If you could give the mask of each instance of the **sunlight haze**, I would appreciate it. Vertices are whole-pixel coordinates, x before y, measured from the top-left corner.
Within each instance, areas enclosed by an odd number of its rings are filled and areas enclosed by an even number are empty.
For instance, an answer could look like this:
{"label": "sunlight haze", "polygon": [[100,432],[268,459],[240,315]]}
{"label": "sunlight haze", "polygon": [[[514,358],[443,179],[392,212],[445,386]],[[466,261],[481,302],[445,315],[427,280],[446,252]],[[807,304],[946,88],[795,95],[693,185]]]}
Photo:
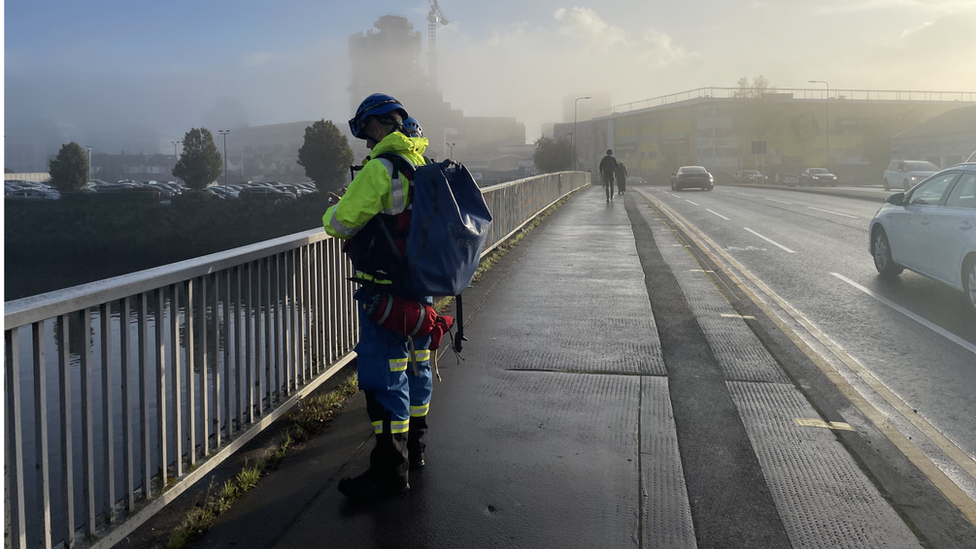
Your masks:
{"label": "sunlight haze", "polygon": [[[437,29],[438,83],[446,101],[470,116],[513,116],[525,125],[528,142],[540,137],[542,123],[563,122],[562,100],[575,92],[611,94],[613,105],[704,87],[734,87],[738,78],[764,75],[774,87],[801,88],[811,79],[829,81],[832,88],[976,91],[976,43],[970,32],[976,25],[976,5],[971,1],[861,0],[794,1],[606,2],[581,6],[559,2],[458,2],[443,0],[438,3],[450,23]],[[204,125],[218,98],[238,99],[251,126],[326,118],[342,122],[350,118],[348,36],[368,31],[382,14],[404,15],[422,35],[421,70],[426,62],[428,2],[325,3],[304,1],[264,2],[74,2],[14,0],[5,5],[5,126],[51,122],[69,139],[85,140],[89,132],[153,130],[177,140],[189,128]]]}

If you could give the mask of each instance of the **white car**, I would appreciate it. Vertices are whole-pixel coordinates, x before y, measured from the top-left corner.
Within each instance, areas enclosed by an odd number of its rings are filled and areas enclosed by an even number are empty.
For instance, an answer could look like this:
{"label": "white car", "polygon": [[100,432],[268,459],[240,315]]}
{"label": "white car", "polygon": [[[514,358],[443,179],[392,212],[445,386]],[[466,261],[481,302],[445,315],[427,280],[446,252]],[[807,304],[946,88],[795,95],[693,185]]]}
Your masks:
{"label": "white car", "polygon": [[891,195],[871,221],[869,227],[869,248],[878,272],[885,277],[896,277],[906,268],[949,285],[965,293],[972,310],[976,313],[976,162],[961,164],[941,171],[920,183],[908,192]]}
{"label": "white car", "polygon": [[940,168],[930,162],[922,161],[902,160],[904,161],[892,161],[884,172],[883,183],[885,191],[889,191],[894,186],[900,186],[906,191],[920,181],[938,172]]}

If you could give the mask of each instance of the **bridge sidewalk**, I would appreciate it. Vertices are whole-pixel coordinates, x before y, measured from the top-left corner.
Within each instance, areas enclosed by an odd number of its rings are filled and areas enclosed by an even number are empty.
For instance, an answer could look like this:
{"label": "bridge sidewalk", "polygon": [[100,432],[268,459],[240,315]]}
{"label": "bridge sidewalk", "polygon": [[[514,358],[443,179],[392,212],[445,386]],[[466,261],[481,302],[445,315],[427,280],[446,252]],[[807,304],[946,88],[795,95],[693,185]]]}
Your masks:
{"label": "bridge sidewalk", "polygon": [[350,504],[336,489],[337,479],[364,471],[372,441],[362,399],[357,399],[325,434],[313,440],[240,501],[193,547],[376,547],[652,547],[671,548],[768,547],[920,548],[917,538],[844,447],[843,438],[854,434],[796,424],[796,419],[844,420],[832,410],[816,410],[702,267],[634,189],[606,205],[602,189],[592,187],[575,197],[535,230],[465,296],[467,342],[459,365],[448,352],[440,358],[443,383],[435,382],[426,469],[412,475],[410,494],[365,505]]}

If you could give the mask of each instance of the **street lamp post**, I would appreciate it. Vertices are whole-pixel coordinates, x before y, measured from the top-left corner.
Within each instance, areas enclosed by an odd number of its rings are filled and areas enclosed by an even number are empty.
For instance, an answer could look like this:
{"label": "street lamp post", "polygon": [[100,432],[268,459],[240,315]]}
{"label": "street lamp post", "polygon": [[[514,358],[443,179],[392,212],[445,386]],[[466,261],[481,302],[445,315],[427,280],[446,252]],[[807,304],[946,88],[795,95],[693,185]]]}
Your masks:
{"label": "street lamp post", "polygon": [[825,121],[826,128],[825,132],[826,144],[826,164],[825,168],[830,169],[829,131],[829,84],[827,81],[815,80],[811,80],[807,83],[824,83],[826,86],[826,123]]}
{"label": "street lamp post", "polygon": [[577,151],[575,143],[577,133],[578,113],[578,101],[582,99],[591,99],[591,96],[584,97],[580,97],[575,99],[574,106],[574,128],[572,136],[573,162],[573,170],[576,171],[577,167]]}
{"label": "street lamp post", "polygon": [[449,146],[450,150],[450,158],[453,159],[454,159],[453,149],[456,144],[457,143],[450,142],[446,144]]}
{"label": "street lamp post", "polygon": [[90,182],[92,179],[92,147],[87,145],[86,149],[88,154],[88,181]]}
{"label": "street lamp post", "polygon": [[226,179],[227,177],[227,165],[226,144],[226,140],[227,134],[229,134],[231,130],[217,130],[223,137],[223,158],[224,162],[223,179],[223,183],[226,187],[227,183]]}

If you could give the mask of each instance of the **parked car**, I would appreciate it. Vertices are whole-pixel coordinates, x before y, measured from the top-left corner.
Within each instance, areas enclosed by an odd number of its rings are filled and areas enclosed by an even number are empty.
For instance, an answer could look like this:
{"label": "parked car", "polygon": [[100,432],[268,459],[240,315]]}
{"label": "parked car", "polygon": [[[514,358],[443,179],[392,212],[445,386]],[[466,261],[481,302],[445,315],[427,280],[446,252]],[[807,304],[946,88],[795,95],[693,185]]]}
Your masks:
{"label": "parked car", "polygon": [[774,178],[774,182],[776,185],[793,186],[797,186],[799,183],[799,176],[794,173],[788,172],[777,172]]}
{"label": "parked car", "polygon": [[837,182],[837,177],[824,168],[808,168],[803,171],[799,177],[799,185],[817,186],[822,185],[836,186]]}
{"label": "parked car", "polygon": [[903,160],[891,162],[888,167],[884,172],[883,180],[884,190],[889,191],[894,186],[899,185],[906,191],[920,181],[938,172],[939,168],[930,162],[925,161]]}
{"label": "parked car", "polygon": [[55,200],[60,199],[61,196],[59,192],[51,189],[35,188],[21,188],[17,190],[7,191],[5,187],[5,197],[11,199],[34,200]]}
{"label": "parked car", "polygon": [[228,186],[215,185],[204,188],[204,192],[205,192],[219,199],[233,199],[238,198],[240,194],[239,191],[233,189]]}
{"label": "parked car", "polygon": [[671,186],[672,190],[680,191],[688,187],[697,187],[709,191],[713,190],[714,186],[714,177],[704,167],[698,166],[683,166],[678,169],[676,173],[672,176]]}
{"label": "parked car", "polygon": [[276,202],[282,200],[293,200],[297,198],[295,194],[274,188],[258,185],[242,188],[240,194],[240,198],[248,200],[263,200]]}
{"label": "parked car", "polygon": [[757,170],[737,170],[733,177],[735,182],[742,184],[763,184],[768,178],[763,175],[762,173]]}
{"label": "parked car", "polygon": [[906,268],[949,285],[964,292],[972,309],[976,312],[976,208],[976,162],[960,164],[939,172],[918,184],[908,192],[892,194],[871,221],[869,227],[869,249],[878,272],[885,277],[896,277]]}

